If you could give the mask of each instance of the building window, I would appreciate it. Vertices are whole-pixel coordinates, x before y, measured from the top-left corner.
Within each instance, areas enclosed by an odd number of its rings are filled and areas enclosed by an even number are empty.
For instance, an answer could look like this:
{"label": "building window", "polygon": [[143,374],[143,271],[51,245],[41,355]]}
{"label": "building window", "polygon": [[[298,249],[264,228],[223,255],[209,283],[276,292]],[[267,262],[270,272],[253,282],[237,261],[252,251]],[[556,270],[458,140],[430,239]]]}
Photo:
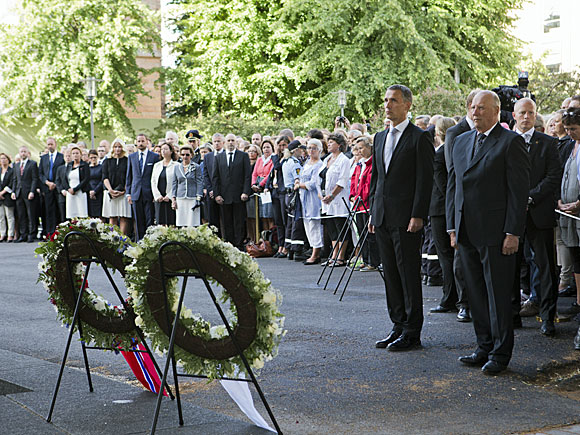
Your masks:
{"label": "building window", "polygon": [[556,13],[552,12],[544,21],[544,33],[549,33],[551,29],[559,28],[560,26],[560,17],[559,13]]}
{"label": "building window", "polygon": [[561,63],[556,63],[558,64],[554,64],[546,65],[547,70],[551,73],[560,73]]}

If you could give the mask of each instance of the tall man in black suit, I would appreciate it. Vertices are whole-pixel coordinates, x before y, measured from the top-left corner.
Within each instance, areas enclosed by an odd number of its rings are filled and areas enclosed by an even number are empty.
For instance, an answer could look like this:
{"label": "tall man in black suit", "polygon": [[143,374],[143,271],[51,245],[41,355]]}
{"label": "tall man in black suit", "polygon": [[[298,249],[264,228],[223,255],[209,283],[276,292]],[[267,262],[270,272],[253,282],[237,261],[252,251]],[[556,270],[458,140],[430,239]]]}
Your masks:
{"label": "tall man in black suit", "polygon": [[215,158],[212,183],[215,200],[220,207],[223,220],[223,236],[225,240],[241,250],[243,249],[243,242],[246,229],[246,203],[251,192],[251,168],[248,154],[236,149],[236,135],[228,134],[225,138],[226,150]]}
{"label": "tall man in black suit", "polygon": [[38,227],[38,215],[35,194],[36,190],[39,186],[38,171],[38,167],[37,163],[29,158],[30,154],[28,147],[24,146],[19,148],[20,161],[14,165],[14,174],[12,190],[12,199],[16,201],[16,205],[19,221],[19,228],[20,238],[15,242],[25,242],[32,243],[35,239]]}
{"label": "tall man in black suit", "polygon": [[58,200],[59,192],[55,184],[58,167],[65,165],[64,155],[56,150],[56,140],[50,136],[46,141],[46,147],[47,153],[41,157],[39,165],[39,175],[40,187],[44,201],[45,213],[45,222],[43,222],[43,229],[46,236],[54,233],[57,225],[65,219],[65,216],[61,216],[58,205]]}
{"label": "tall man in black suit", "polygon": [[515,254],[524,231],[529,184],[530,161],[523,138],[514,132],[504,129],[499,123],[500,101],[497,95],[490,91],[480,91],[472,102],[475,129],[459,136],[454,140],[451,168],[449,175],[446,201],[447,215],[447,226],[452,246],[459,249],[462,268],[465,276],[478,347],[473,354],[458,358],[463,363],[469,365],[483,365],[482,371],[487,374],[496,374],[506,369],[511,358],[514,340],[512,319],[511,292],[515,267]]}
{"label": "tall man in black suit", "polygon": [[129,155],[128,160],[126,183],[126,194],[128,202],[132,205],[133,217],[135,220],[135,237],[137,241],[143,238],[148,227],[152,225],[154,216],[153,197],[151,186],[151,179],[153,166],[159,159],[159,155],[148,150],[147,145],[148,139],[143,133],[136,136],[136,143],[137,151]]}
{"label": "tall man in black suit", "polygon": [[422,291],[420,274],[421,260],[421,231],[427,219],[433,181],[433,159],[434,149],[429,132],[424,131],[410,122],[407,117],[412,101],[412,92],[404,85],[393,85],[388,88],[384,101],[385,112],[391,126],[388,130],[375,134],[373,151],[373,165],[370,188],[371,208],[370,232],[375,233],[383,266],[388,310],[394,328],[386,338],[376,343],[376,348],[387,348],[392,351],[407,350],[420,347],[420,337],[423,321]]}
{"label": "tall man in black suit", "polygon": [[[536,118],[536,103],[528,98],[523,98],[515,103],[513,115],[515,122],[515,132],[521,135],[526,143],[531,163],[530,178],[530,187],[528,197],[528,208],[526,220],[525,235],[530,245],[534,255],[534,261],[538,268],[540,284],[537,304],[540,306],[540,315],[542,320],[541,333],[552,337],[555,333],[554,319],[556,314],[558,291],[558,286],[554,255],[554,229],[556,222],[555,211],[557,198],[561,184],[562,170],[557,145],[558,139],[534,130]],[[523,243],[520,243],[516,259],[516,266],[512,297],[513,315],[519,315],[520,301],[520,269],[523,253]]]}
{"label": "tall man in black suit", "polygon": [[[472,103],[476,94],[482,90],[476,89],[470,92],[466,100],[466,116],[455,125],[447,130],[445,139],[444,150],[444,155],[448,173],[451,166],[451,159],[453,148],[453,143],[456,137],[474,128],[474,124],[472,118]],[[470,322],[471,320],[465,280],[461,267],[459,257],[459,251],[455,250],[453,265],[453,270],[458,298],[460,307],[459,312],[456,319],[461,322]]]}
{"label": "tall man in black suit", "polygon": [[212,137],[212,144],[214,151],[205,155],[204,160],[204,195],[207,195],[209,214],[208,220],[210,224],[218,229],[218,234],[221,234],[220,206],[216,203],[215,198],[213,184],[213,179],[215,160],[216,156],[223,152],[224,135],[220,133],[215,133]]}

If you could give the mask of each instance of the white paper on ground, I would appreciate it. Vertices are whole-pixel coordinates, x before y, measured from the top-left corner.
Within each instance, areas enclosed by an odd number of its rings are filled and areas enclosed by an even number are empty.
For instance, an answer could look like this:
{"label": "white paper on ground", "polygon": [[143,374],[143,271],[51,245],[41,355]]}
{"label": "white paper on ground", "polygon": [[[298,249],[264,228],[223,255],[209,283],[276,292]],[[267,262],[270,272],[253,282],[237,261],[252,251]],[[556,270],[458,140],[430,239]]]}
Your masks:
{"label": "white paper on ground", "polygon": [[271,193],[269,192],[264,192],[259,194],[263,204],[267,204],[272,202],[271,195]]}
{"label": "white paper on ground", "polygon": [[257,426],[271,431],[275,433],[277,432],[271,428],[255,408],[252,396],[247,382],[242,381],[220,380],[220,383],[230,396],[251,421]]}

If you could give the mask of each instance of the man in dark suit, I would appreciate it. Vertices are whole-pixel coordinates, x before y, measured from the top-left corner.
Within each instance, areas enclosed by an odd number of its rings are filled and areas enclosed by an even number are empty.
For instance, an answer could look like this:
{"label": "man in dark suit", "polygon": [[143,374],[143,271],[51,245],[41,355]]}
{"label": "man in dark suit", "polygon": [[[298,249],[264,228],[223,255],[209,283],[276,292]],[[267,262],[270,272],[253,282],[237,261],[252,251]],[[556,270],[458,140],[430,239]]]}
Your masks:
{"label": "man in dark suit", "polygon": [[128,162],[126,182],[126,191],[127,199],[132,206],[133,214],[135,221],[135,237],[137,241],[143,238],[148,227],[152,225],[154,216],[153,199],[153,195],[151,187],[152,166],[159,160],[159,155],[148,150],[147,147],[147,138],[143,133],[136,136],[136,144],[137,152],[130,154],[128,158]]}
{"label": "man in dark suit", "polygon": [[480,365],[485,374],[496,374],[506,369],[511,358],[514,339],[512,319],[511,292],[515,267],[515,254],[524,231],[529,184],[530,161],[523,138],[514,132],[504,129],[499,123],[500,101],[497,95],[490,91],[481,91],[475,97],[472,104],[475,129],[459,136],[454,140],[451,169],[449,175],[446,201],[447,217],[447,226],[452,246],[459,249],[461,262],[467,285],[468,295],[478,346],[473,354],[458,358],[463,363],[469,365]]}
{"label": "man in dark suit", "polygon": [[404,85],[393,85],[388,88],[384,101],[385,112],[392,125],[388,130],[377,133],[374,139],[373,164],[369,197],[372,198],[369,231],[376,234],[380,255],[383,264],[388,311],[394,327],[389,335],[376,343],[376,348],[387,348],[392,351],[407,350],[421,347],[420,337],[423,321],[422,291],[420,274],[421,260],[421,231],[427,219],[433,181],[433,158],[434,150],[430,134],[411,123],[407,117],[412,101],[412,92]]}
{"label": "man in dark suit", "polygon": [[38,167],[37,163],[29,158],[30,154],[28,147],[24,146],[19,148],[20,161],[14,165],[14,176],[12,190],[12,199],[16,201],[16,205],[19,221],[19,228],[20,238],[15,242],[24,242],[33,243],[37,234],[38,224],[37,202],[35,195],[36,190],[39,186],[38,171]]}
{"label": "man in dark suit", "polygon": [[54,233],[57,225],[65,219],[65,216],[61,216],[58,205],[58,200],[59,192],[56,187],[56,178],[58,167],[65,165],[64,156],[56,150],[56,140],[50,136],[46,141],[46,147],[47,153],[41,157],[39,165],[39,175],[40,187],[44,202],[45,214],[45,220],[43,223],[44,234],[49,235]]}
{"label": "man in dark suit", "polygon": [[210,225],[215,226],[218,230],[218,234],[221,234],[220,206],[216,203],[212,181],[213,177],[215,160],[216,156],[223,152],[223,146],[224,138],[221,133],[215,133],[212,137],[212,144],[214,151],[205,155],[204,160],[204,195],[208,196],[209,221]]}
{"label": "man in dark suit", "polygon": [[226,150],[215,158],[212,183],[215,200],[220,207],[223,220],[223,236],[225,240],[243,251],[243,242],[246,231],[246,203],[251,192],[251,168],[248,154],[236,149],[236,135],[228,134],[225,139]]}
{"label": "man in dark suit", "polygon": [[[447,130],[446,134],[444,147],[445,161],[448,173],[451,165],[451,158],[453,147],[453,143],[456,137],[474,128],[474,124],[472,118],[472,102],[476,94],[482,90],[476,89],[470,92],[466,100],[466,116],[455,125]],[[453,270],[458,298],[461,302],[461,307],[456,319],[461,322],[470,322],[471,318],[464,275],[462,271],[459,256],[459,251],[455,249],[454,253]]]}
{"label": "man in dark suit", "polygon": [[[536,117],[536,105],[534,101],[528,98],[523,98],[515,103],[513,115],[515,122],[515,132],[521,135],[526,143],[531,163],[530,176],[530,187],[528,197],[528,208],[526,220],[525,235],[532,250],[535,264],[538,268],[540,285],[535,300],[531,297],[527,303],[539,305],[542,322],[540,330],[542,334],[552,337],[555,333],[554,319],[556,314],[558,291],[558,286],[554,255],[554,236],[556,199],[560,189],[562,173],[559,154],[557,148],[557,139],[537,131],[534,128]],[[519,316],[520,302],[520,270],[523,253],[523,243],[520,243],[517,255],[512,300],[514,316]]]}

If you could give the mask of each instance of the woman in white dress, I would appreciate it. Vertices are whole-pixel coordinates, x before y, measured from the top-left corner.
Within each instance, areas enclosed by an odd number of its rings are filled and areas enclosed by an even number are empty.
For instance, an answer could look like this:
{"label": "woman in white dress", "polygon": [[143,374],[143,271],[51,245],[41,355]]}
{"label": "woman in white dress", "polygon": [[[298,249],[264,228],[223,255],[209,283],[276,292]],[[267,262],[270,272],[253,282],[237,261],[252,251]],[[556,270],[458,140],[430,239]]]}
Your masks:
{"label": "woman in white dress", "polygon": [[66,219],[88,217],[88,209],[87,192],[89,189],[89,167],[87,163],[82,160],[82,151],[76,146],[71,148],[71,155],[72,161],[68,164],[66,169],[65,186],[61,193],[66,197]]}
{"label": "woman in white dress", "polygon": [[187,145],[181,147],[180,152],[182,162],[174,166],[174,173],[172,185],[172,207],[176,212],[176,226],[180,227],[189,226],[199,226],[201,222],[200,219],[200,208],[203,191],[203,181],[201,167],[191,160],[193,155],[193,148]]}
{"label": "woman in white dress", "polygon": [[120,230],[126,235],[130,232],[131,207],[125,195],[125,190],[128,161],[125,151],[125,145],[123,141],[117,138],[113,141],[110,154],[104,161],[102,171],[105,190],[103,198],[103,217],[108,218],[111,225],[117,225],[119,219]]}

